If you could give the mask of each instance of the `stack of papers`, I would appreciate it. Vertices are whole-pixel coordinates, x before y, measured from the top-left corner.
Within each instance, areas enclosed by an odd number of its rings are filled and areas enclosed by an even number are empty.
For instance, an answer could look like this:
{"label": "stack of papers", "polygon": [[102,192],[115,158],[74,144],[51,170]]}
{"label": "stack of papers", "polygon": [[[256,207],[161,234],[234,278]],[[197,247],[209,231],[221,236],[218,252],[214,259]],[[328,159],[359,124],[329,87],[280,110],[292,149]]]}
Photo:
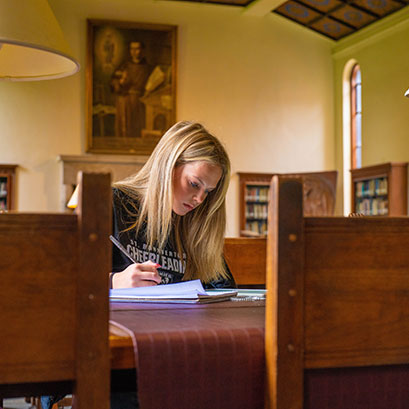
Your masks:
{"label": "stack of papers", "polygon": [[111,289],[109,295],[110,301],[119,302],[155,302],[178,303],[208,303],[229,300],[237,295],[237,291],[233,289],[212,291],[206,292],[199,279],[177,283],[164,285],[157,285],[150,287],[144,287],[117,289]]}

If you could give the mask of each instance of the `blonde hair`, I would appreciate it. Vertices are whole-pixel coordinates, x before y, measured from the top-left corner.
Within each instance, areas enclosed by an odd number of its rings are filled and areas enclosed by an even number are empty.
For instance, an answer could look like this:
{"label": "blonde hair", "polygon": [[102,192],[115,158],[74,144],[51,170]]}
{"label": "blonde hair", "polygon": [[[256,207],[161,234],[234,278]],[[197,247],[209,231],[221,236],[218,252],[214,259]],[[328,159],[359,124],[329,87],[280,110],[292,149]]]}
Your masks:
{"label": "blonde hair", "polygon": [[[130,200],[128,206],[134,201],[139,202],[139,207],[134,206],[136,212],[131,214],[136,220],[129,228],[137,232],[146,225],[146,237],[148,245],[163,249],[173,229],[174,235],[179,256],[182,260],[182,253],[186,252],[186,268],[184,279],[190,279],[199,278],[205,282],[220,278],[226,278],[227,274],[223,256],[223,247],[226,221],[225,198],[230,179],[230,161],[224,148],[217,138],[212,135],[199,123],[184,121],[175,124],[164,134],[146,163],[138,173],[113,185],[129,196]],[[203,202],[199,206],[182,217],[172,212],[173,198],[173,173],[176,166],[196,161],[203,161],[219,166],[222,171],[221,177],[215,189],[211,191]]]}

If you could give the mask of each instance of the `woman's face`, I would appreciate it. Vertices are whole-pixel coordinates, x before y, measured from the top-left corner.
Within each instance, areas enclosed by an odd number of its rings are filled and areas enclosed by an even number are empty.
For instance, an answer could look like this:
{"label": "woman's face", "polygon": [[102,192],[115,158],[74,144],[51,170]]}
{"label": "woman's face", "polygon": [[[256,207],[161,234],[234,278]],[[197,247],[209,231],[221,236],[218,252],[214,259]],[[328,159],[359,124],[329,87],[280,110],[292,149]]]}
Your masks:
{"label": "woman's face", "polygon": [[201,204],[206,198],[209,192],[215,189],[222,175],[222,171],[220,167],[204,161],[196,161],[180,165],[175,168],[173,175],[173,204],[172,208],[175,213],[181,216],[186,214]]}

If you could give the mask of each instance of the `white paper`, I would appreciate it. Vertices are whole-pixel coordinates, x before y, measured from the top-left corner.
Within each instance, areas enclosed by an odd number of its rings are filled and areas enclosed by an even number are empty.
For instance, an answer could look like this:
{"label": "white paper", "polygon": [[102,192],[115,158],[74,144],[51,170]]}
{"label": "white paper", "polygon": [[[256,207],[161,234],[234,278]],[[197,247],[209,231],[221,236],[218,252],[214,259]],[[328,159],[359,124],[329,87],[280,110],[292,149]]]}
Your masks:
{"label": "white paper", "polygon": [[[118,289],[111,289],[109,294],[111,299],[147,299],[145,300],[154,299],[178,299],[195,300],[202,297],[210,297],[214,296],[207,293],[204,289],[199,279],[188,281],[164,285],[158,285],[146,287],[142,287]],[[218,297],[224,293],[227,295],[231,294],[233,296],[237,293],[233,290],[229,290],[224,292],[217,292]]]}

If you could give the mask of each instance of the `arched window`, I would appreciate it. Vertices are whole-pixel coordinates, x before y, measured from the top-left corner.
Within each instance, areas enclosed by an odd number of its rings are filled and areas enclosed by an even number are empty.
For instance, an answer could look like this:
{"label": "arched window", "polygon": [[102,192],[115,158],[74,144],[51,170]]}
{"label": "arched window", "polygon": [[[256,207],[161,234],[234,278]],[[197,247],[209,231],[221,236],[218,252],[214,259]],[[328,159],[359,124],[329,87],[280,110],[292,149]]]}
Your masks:
{"label": "arched window", "polygon": [[348,215],[351,211],[351,177],[350,170],[361,165],[361,73],[358,63],[355,59],[351,59],[344,66],[342,77],[342,141],[343,153],[342,157],[343,167],[342,177],[343,193],[343,211],[344,215]]}
{"label": "arched window", "polygon": [[359,65],[355,64],[352,70],[350,82],[351,90],[350,96],[351,98],[351,169],[360,168],[362,165],[362,103],[361,92],[362,88],[361,79],[361,73]]}

